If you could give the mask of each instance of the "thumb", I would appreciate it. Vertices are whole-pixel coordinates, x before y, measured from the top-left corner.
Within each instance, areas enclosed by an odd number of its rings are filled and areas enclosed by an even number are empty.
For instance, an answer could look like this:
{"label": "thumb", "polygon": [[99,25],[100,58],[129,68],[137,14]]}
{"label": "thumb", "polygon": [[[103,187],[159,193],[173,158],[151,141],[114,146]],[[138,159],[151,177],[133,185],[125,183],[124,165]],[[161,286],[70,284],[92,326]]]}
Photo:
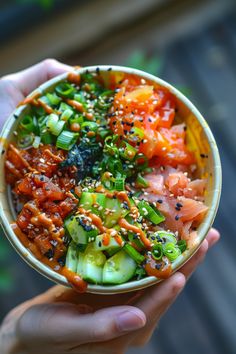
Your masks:
{"label": "thumb", "polygon": [[36,305],[27,310],[20,318],[17,325],[17,334],[20,341],[26,348],[35,346],[38,343],[47,345],[47,349],[50,345],[55,351],[57,348],[64,349],[75,347],[85,343],[105,341],[118,337],[130,331],[136,330],[144,326],[146,322],[146,318],[143,312],[138,308],[131,306],[119,306],[101,309],[93,313],[81,314],[77,305],[65,303],[56,303],[50,304]]}

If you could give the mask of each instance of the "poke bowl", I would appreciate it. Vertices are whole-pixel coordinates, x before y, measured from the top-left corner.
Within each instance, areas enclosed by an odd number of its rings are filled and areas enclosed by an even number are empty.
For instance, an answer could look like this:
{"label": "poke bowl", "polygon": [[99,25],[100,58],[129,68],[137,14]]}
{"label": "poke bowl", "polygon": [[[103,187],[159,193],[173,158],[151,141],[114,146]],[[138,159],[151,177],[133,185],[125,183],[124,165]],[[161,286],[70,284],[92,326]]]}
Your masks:
{"label": "poke bowl", "polygon": [[51,79],[39,87],[22,101],[5,123],[0,138],[1,163],[0,179],[1,187],[0,222],[7,237],[16,250],[30,266],[54,282],[73,287],[78,291],[105,294],[128,292],[144,288],[167,278],[189,260],[201,245],[214,220],[219,203],[221,188],[221,166],[216,142],[208,125],[196,107],[179,91],[167,82],[145,72],[127,67],[103,65],[79,68]]}

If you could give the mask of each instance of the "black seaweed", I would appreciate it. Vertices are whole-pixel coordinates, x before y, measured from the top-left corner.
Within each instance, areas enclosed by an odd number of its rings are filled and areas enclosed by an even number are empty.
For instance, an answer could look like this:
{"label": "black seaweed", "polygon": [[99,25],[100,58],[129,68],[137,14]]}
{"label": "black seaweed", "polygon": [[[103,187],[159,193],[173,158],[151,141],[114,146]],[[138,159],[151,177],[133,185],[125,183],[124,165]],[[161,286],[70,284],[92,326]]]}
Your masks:
{"label": "black seaweed", "polygon": [[74,145],[72,149],[69,152],[66,160],[63,161],[60,165],[61,168],[66,168],[72,166],[76,166],[77,168],[77,181],[81,181],[82,180],[86,177],[88,176],[92,176],[92,169],[94,165],[94,163],[102,158],[102,147],[101,147],[96,143],[91,143],[83,142],[83,141],[78,145]]}

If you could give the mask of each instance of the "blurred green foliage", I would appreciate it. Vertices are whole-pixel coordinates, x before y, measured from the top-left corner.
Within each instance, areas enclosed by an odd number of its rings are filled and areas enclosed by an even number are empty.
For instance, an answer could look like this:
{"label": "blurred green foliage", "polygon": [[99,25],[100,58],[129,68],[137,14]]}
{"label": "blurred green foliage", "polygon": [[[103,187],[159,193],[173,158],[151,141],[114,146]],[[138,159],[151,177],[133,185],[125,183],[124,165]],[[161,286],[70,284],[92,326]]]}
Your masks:
{"label": "blurred green foliage", "polygon": [[47,10],[52,8],[54,4],[57,1],[55,0],[15,0],[19,3],[24,3],[28,4],[26,3],[33,4],[38,4],[43,8]]}
{"label": "blurred green foliage", "polygon": [[148,55],[142,50],[136,50],[130,55],[125,64],[130,67],[145,71],[149,73],[154,75],[158,75],[161,73],[163,64],[163,59],[160,57],[154,57],[156,56],[148,57]]}
{"label": "blurred green foliage", "polygon": [[12,257],[13,257],[14,252],[11,247],[10,243],[6,240],[3,230],[0,227],[0,292],[9,292],[13,289],[14,285],[14,277],[13,273],[11,269],[9,269],[9,265]]}
{"label": "blurred green foliage", "polygon": [[[147,55],[144,50],[136,50],[130,55],[126,61],[125,65],[136,69],[142,70],[156,76],[162,76],[163,69],[164,65],[165,62],[164,57],[158,56],[151,56],[151,57]],[[177,83],[172,83],[173,87],[174,86],[187,97],[190,98],[191,96],[191,89],[188,87],[181,85]]]}

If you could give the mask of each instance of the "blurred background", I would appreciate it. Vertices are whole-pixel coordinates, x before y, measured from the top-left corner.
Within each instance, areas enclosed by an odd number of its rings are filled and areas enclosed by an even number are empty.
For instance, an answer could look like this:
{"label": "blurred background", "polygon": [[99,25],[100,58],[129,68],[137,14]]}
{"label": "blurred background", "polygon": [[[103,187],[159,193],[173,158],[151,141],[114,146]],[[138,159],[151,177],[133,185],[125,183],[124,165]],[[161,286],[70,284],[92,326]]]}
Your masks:
{"label": "blurred background", "polygon": [[[159,76],[173,84],[185,93],[196,105],[206,118],[217,140],[222,159],[224,179],[222,198],[215,225],[222,233],[222,240],[209,254],[204,263],[188,283],[184,291],[162,320],[151,341],[145,348],[130,350],[128,354],[200,354],[236,354],[236,283],[235,279],[236,267],[236,195],[235,191],[236,159],[236,0],[230,0],[46,0],[0,0],[0,76],[26,67],[48,57],[54,57],[71,65],[122,64],[142,69]],[[52,284],[34,271],[22,261],[10,246],[1,232],[0,243],[0,320],[14,306],[48,288]]]}

